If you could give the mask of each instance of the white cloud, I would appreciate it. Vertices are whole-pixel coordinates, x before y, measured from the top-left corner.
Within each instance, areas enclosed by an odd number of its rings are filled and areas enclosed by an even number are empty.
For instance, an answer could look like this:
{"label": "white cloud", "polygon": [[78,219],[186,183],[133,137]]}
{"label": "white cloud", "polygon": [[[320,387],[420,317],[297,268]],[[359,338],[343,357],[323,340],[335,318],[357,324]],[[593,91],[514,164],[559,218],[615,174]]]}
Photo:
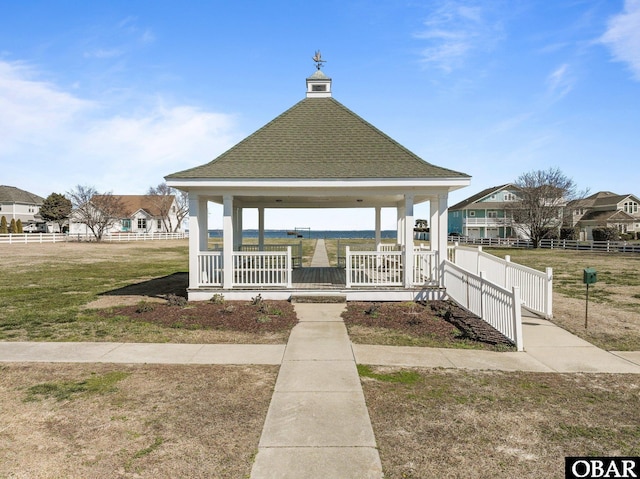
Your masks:
{"label": "white cloud", "polygon": [[631,70],[635,79],[640,81],[640,0],[625,0],[624,12],[609,18],[607,31],[599,40],[609,47],[615,60],[626,63]]}
{"label": "white cloud", "polygon": [[569,65],[565,63],[556,68],[547,78],[547,83],[549,94],[555,99],[560,99],[570,92],[573,88],[575,81],[571,75]]}
{"label": "white cloud", "polygon": [[209,161],[229,147],[239,138],[233,116],[207,111],[188,105],[170,105],[138,106],[136,115],[109,116],[99,102],[79,98],[49,83],[36,79],[34,70],[25,65],[0,62],[0,157],[3,168],[3,183],[23,188],[44,196],[53,191],[65,192],[78,184],[91,185],[100,190],[134,194],[145,192],[148,187],[160,183],[165,175]]}
{"label": "white cloud", "polygon": [[445,0],[429,17],[424,23],[426,28],[423,32],[415,33],[414,37],[428,41],[429,46],[422,50],[422,62],[433,65],[448,73],[461,66],[469,55],[475,51],[490,51],[503,36],[500,22],[488,19],[491,15],[491,9],[486,8],[486,2],[481,6],[468,4],[459,0]]}

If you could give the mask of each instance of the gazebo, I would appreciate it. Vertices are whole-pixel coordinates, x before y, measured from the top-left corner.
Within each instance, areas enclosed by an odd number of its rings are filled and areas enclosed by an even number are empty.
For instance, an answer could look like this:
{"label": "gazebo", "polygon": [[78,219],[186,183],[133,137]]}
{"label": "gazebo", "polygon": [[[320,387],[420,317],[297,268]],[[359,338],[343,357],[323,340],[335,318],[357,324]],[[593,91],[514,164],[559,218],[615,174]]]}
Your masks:
{"label": "gazebo", "polygon": [[[264,244],[264,215],[275,208],[366,208],[375,211],[376,251],[360,252],[347,250],[343,284],[331,286],[349,299],[403,300],[424,297],[427,291],[444,294],[439,268],[447,253],[447,213],[449,192],[469,185],[470,177],[466,174],[429,164],[332,98],[332,80],[321,71],[319,62],[316,72],[306,79],[306,97],[286,111],[209,163],[166,176],[167,185],[189,192],[189,300],[205,300],[222,293],[226,299],[248,299],[260,292],[263,298],[288,299],[301,285],[295,283],[291,251],[274,251]],[[428,250],[416,249],[413,242],[414,205],[430,202],[430,245]],[[223,242],[221,250],[208,250],[208,202],[223,204]],[[256,251],[248,251],[242,245],[242,219],[245,208],[256,208],[258,212],[259,240]],[[381,208],[395,208],[397,213],[397,247],[385,249],[381,243]]]}

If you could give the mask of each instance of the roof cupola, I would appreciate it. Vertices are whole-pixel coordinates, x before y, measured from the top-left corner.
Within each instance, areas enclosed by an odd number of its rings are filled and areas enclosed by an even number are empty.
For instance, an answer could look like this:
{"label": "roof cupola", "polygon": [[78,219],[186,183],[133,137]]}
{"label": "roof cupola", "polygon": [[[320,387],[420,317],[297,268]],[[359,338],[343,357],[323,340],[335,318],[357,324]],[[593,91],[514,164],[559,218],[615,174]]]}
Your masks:
{"label": "roof cupola", "polygon": [[321,59],[321,54],[318,50],[313,58],[313,59],[316,64],[316,72],[306,79],[307,90],[306,94],[306,98],[331,97],[331,78],[327,77],[321,70],[322,66],[325,61]]}

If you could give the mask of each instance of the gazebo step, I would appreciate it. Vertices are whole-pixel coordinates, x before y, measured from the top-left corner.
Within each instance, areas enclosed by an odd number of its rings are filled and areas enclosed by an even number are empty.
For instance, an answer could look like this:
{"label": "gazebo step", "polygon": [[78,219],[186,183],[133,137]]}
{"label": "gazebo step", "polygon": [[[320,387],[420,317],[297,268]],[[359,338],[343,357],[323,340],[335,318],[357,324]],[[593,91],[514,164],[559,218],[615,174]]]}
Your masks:
{"label": "gazebo step", "polygon": [[342,294],[329,294],[323,293],[325,294],[310,295],[312,294],[302,295],[293,295],[289,298],[291,303],[346,303],[347,299],[346,295]]}

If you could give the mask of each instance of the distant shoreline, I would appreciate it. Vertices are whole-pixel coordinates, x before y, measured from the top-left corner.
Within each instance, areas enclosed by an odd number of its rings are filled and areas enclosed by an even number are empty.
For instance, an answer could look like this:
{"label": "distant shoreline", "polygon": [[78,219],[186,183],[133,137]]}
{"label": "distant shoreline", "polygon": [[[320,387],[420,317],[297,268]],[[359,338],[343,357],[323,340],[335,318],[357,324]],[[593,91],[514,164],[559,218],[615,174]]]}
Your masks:
{"label": "distant shoreline", "polygon": [[[375,230],[314,230],[305,229],[289,230],[277,229],[275,230],[265,230],[264,234],[265,238],[318,239],[356,239],[371,239],[375,238]],[[381,230],[381,239],[396,239],[396,230]],[[243,230],[243,237],[248,238],[258,238],[258,229]],[[223,238],[222,230],[218,229],[207,230],[210,238]]]}

